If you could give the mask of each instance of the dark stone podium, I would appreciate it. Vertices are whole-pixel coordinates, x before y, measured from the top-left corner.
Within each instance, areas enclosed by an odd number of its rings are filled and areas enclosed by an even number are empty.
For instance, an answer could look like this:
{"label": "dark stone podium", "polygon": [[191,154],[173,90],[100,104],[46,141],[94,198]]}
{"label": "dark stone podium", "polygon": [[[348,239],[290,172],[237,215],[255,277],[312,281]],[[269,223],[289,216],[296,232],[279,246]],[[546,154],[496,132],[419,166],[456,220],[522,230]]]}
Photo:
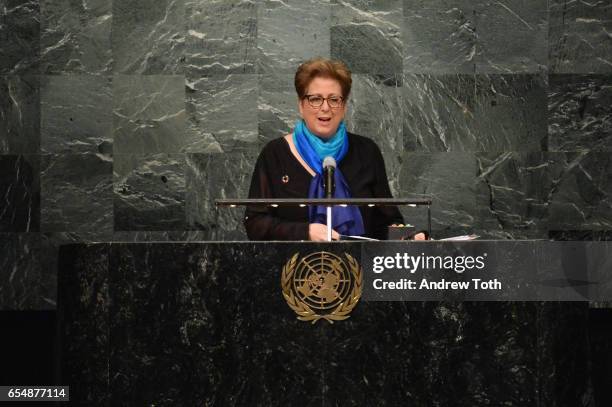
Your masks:
{"label": "dark stone podium", "polygon": [[347,252],[358,257],[363,243],[151,243],[99,243],[62,246],[60,253],[59,316],[63,329],[62,380],[71,386],[71,400],[75,405],[110,406],[471,406],[580,406],[592,401],[598,378],[591,375],[594,348],[589,338],[589,311],[587,303],[492,302],[360,302],[347,320],[330,324],[324,320],[314,324],[298,320],[281,295],[280,278],[281,268],[293,253],[325,250],[335,253]]}

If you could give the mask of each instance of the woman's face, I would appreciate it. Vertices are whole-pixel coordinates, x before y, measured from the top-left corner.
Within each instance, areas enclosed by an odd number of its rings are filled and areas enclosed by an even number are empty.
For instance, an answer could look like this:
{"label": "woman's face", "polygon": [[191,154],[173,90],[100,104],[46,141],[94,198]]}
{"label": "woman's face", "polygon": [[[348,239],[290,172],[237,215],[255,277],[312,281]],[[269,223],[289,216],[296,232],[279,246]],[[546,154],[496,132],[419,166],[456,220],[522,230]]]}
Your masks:
{"label": "woman's face", "polygon": [[[328,138],[334,135],[346,112],[347,106],[346,100],[341,106],[335,108],[330,108],[327,98],[319,108],[312,107],[306,98],[298,101],[299,111],[309,130],[319,137]],[[340,83],[335,79],[320,77],[315,77],[308,86],[306,94],[320,96],[328,98],[333,96],[342,97],[342,89]]]}

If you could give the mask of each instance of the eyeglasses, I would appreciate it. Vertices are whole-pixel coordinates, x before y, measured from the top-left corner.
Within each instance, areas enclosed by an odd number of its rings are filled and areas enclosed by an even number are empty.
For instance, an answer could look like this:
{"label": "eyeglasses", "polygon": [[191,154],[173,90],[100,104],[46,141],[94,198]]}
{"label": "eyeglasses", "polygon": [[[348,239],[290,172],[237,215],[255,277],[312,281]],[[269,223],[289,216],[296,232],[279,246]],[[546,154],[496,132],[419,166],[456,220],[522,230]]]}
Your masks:
{"label": "eyeglasses", "polygon": [[325,98],[319,95],[305,95],[304,97],[308,102],[311,107],[316,108],[320,108],[323,104],[325,100],[327,100],[329,107],[334,109],[342,106],[344,101],[343,97],[339,96],[332,96]]}

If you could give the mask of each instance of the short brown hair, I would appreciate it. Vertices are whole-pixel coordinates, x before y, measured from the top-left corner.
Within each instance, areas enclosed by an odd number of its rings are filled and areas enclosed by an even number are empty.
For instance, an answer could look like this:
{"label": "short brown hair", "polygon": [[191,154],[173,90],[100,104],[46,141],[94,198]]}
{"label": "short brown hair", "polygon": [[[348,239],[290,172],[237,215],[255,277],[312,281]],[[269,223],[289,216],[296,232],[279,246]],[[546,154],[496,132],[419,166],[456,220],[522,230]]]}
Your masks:
{"label": "short brown hair", "polygon": [[342,90],[342,95],[345,100],[348,98],[351,88],[352,81],[351,77],[351,73],[347,66],[341,61],[318,57],[309,60],[303,63],[299,66],[295,75],[295,88],[299,98],[301,99],[305,97],[308,86],[313,79],[317,77],[321,77],[335,79],[340,83]]}

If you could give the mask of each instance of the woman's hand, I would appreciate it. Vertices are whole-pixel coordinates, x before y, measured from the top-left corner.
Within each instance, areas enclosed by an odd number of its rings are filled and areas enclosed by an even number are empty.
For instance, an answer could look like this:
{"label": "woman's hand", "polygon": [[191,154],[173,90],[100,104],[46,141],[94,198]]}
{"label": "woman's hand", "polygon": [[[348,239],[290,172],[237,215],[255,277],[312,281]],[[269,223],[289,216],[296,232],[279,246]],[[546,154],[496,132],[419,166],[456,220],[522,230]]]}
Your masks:
{"label": "woman's hand", "polygon": [[[327,241],[327,226],[322,224],[317,223],[309,224],[309,237],[311,241]],[[339,240],[339,235],[336,231],[332,229],[332,240]]]}

